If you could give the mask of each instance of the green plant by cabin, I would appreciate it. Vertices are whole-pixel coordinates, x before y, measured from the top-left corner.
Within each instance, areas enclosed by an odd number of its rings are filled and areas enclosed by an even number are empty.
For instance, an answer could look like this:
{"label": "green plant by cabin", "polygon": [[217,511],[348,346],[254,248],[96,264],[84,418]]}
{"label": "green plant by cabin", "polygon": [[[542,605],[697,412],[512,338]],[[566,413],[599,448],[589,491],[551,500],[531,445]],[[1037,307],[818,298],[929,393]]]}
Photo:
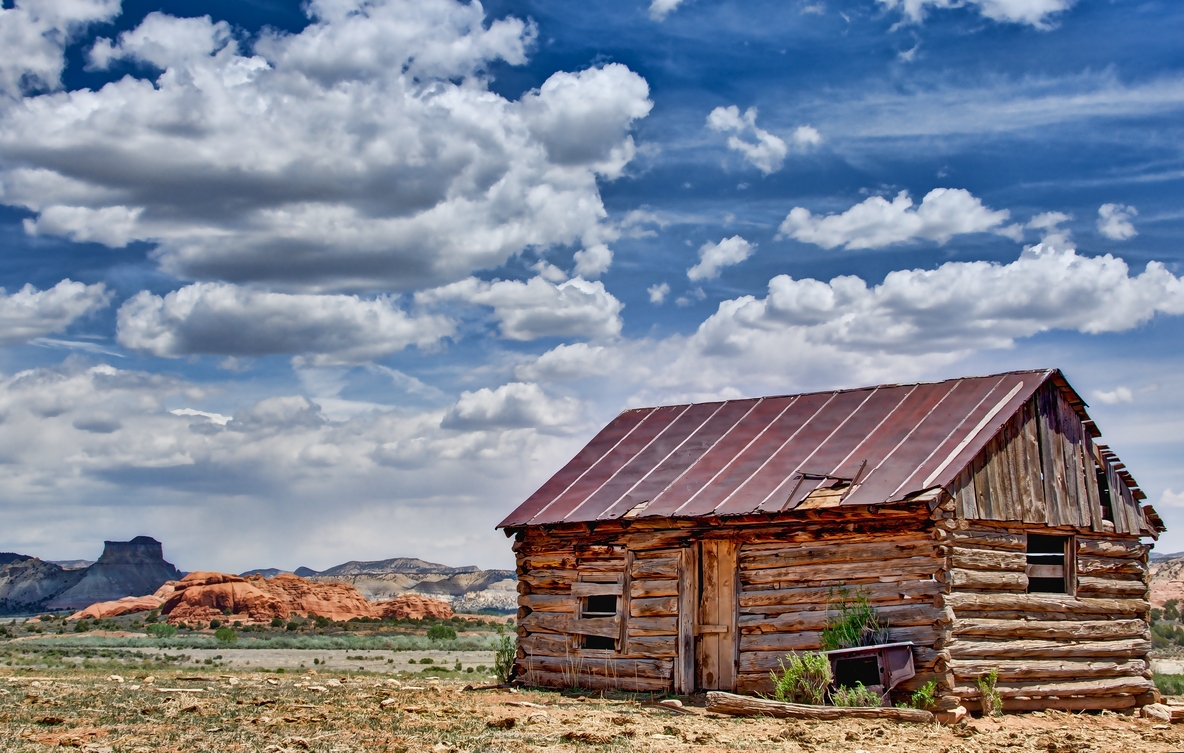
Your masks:
{"label": "green plant by cabin", "polygon": [[783,659],[779,659],[780,675],[775,671],[770,672],[773,683],[773,697],[780,702],[820,705],[824,703],[827,691],[833,679],[830,662],[825,655],[815,652],[807,652],[800,655],[793,651]]}
{"label": "green plant by cabin", "polygon": [[998,678],[998,670],[992,669],[984,675],[976,679],[976,685],[979,691],[983,717],[1002,716],[1002,697],[996,689]]}
{"label": "green plant by cabin", "polygon": [[922,710],[932,710],[936,708],[937,704],[937,680],[930,680],[917,690],[912,693],[907,704],[909,707]]}
{"label": "green plant by cabin", "polygon": [[880,695],[864,686],[860,681],[854,687],[842,686],[835,689],[831,695],[831,703],[837,707],[880,707],[884,702]]}
{"label": "green plant by cabin", "polygon": [[875,645],[888,642],[888,625],[871,605],[866,591],[857,591],[852,593],[846,588],[831,589],[827,603],[827,624],[821,634],[821,648],[825,651]]}
{"label": "green plant by cabin", "polygon": [[509,682],[516,657],[516,648],[514,640],[509,634],[501,633],[498,640],[498,644],[495,653],[493,671],[499,683],[504,684]]}

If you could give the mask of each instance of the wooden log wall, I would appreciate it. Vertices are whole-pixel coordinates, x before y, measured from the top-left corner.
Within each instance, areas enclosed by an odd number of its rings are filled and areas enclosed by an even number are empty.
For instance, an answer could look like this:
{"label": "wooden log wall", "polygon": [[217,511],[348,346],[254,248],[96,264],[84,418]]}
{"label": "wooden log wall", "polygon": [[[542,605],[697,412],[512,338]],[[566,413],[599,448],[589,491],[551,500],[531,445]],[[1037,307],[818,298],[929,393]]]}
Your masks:
{"label": "wooden log wall", "polygon": [[971,710],[979,709],[980,694],[975,681],[994,669],[998,674],[998,689],[1007,712],[1046,708],[1119,710],[1143,704],[1153,688],[1148,658],[1150,649],[1147,550],[1135,537],[1107,537],[1080,534],[1075,537],[1076,594],[1027,593],[1026,560],[1027,532],[1023,527],[969,523],[968,527],[943,531],[950,563],[950,591],[945,597],[954,617],[947,650],[954,679],[953,693]]}
{"label": "wooden log wall", "polygon": [[896,689],[902,695],[934,679],[947,694],[954,688],[943,641],[954,616],[945,604],[943,576],[946,552],[931,521],[922,524],[885,532],[836,531],[823,542],[799,543],[775,542],[743,544],[740,551],[739,631],[740,635],[738,693],[771,693],[772,687],[771,671],[778,670],[787,653],[820,650],[822,632],[827,626],[827,607],[838,588],[864,593],[888,625],[892,641],[914,641],[915,678]]}
{"label": "wooden log wall", "polygon": [[[1022,522],[1041,526],[1083,528],[1102,534],[1135,535],[1150,534],[1134,495],[1108,456],[1095,445],[1081,418],[1054,383],[1048,383],[1032,397],[959,475],[950,490],[956,500],[958,516],[964,519]],[[1096,469],[1106,470],[1111,492],[1112,521],[1104,519]]]}

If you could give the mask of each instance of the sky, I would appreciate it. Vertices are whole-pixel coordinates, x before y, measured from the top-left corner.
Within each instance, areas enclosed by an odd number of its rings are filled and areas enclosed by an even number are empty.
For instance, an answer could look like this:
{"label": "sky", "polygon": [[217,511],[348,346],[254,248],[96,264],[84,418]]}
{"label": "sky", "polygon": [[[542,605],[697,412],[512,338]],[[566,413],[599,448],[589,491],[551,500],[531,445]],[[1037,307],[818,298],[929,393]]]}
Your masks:
{"label": "sky", "polygon": [[1184,551],[1184,64],[1184,4],[1164,0],[663,0],[620,2],[397,0],[4,0],[0,9],[0,481],[0,548],[52,559],[97,558],[103,541],[153,535],[180,569],[326,568],[344,561],[412,556],[452,565],[513,566],[510,544],[494,526],[625,407],[927,380],[1058,366],[1169,526],[1157,549]]}

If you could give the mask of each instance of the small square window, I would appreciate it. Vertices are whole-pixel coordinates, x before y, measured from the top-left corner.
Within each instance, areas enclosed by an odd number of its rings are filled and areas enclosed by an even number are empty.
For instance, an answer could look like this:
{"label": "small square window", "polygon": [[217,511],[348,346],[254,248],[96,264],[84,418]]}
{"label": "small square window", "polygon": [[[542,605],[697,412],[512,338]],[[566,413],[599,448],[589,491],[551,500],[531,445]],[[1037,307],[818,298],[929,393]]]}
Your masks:
{"label": "small square window", "polygon": [[616,647],[614,639],[610,637],[586,635],[582,636],[583,642],[582,647],[586,649],[615,650]]}
{"label": "small square window", "polygon": [[1029,534],[1027,542],[1028,593],[1068,593],[1066,560],[1069,538],[1064,536]]}
{"label": "small square window", "polygon": [[598,595],[586,597],[583,604],[582,613],[582,617],[611,617],[616,615],[617,609],[617,601],[618,597],[615,595]]}

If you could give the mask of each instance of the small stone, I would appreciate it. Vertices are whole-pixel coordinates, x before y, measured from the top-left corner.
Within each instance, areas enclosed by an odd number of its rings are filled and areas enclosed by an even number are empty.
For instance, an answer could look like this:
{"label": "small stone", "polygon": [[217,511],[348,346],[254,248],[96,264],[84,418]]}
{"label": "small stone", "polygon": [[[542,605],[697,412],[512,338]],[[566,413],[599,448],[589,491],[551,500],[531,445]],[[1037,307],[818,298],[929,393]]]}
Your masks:
{"label": "small stone", "polygon": [[265,682],[269,685],[276,686],[280,684],[278,680],[268,678]]}
{"label": "small stone", "polygon": [[658,705],[670,708],[683,708],[683,704],[681,700],[675,699],[665,699],[660,701]]}
{"label": "small stone", "polygon": [[328,679],[325,684],[330,687],[342,687],[342,682],[336,679]]}
{"label": "small stone", "polygon": [[142,682],[145,685],[153,685],[157,679],[153,676],[149,676],[144,678]]}
{"label": "small stone", "polygon": [[526,719],[526,724],[535,724],[548,723],[550,722],[550,718],[546,711],[533,711]]}
{"label": "small stone", "polygon": [[386,698],[379,703],[380,707],[385,708],[389,707],[397,702],[397,700],[393,698]]}
{"label": "small stone", "polygon": [[107,680],[110,681],[122,684],[124,682],[124,678],[118,675],[113,675],[107,676]]}
{"label": "small stone", "polygon": [[1153,720],[1170,724],[1172,720],[1172,716],[1170,708],[1165,705],[1156,703],[1147,705],[1142,707],[1142,716]]}

